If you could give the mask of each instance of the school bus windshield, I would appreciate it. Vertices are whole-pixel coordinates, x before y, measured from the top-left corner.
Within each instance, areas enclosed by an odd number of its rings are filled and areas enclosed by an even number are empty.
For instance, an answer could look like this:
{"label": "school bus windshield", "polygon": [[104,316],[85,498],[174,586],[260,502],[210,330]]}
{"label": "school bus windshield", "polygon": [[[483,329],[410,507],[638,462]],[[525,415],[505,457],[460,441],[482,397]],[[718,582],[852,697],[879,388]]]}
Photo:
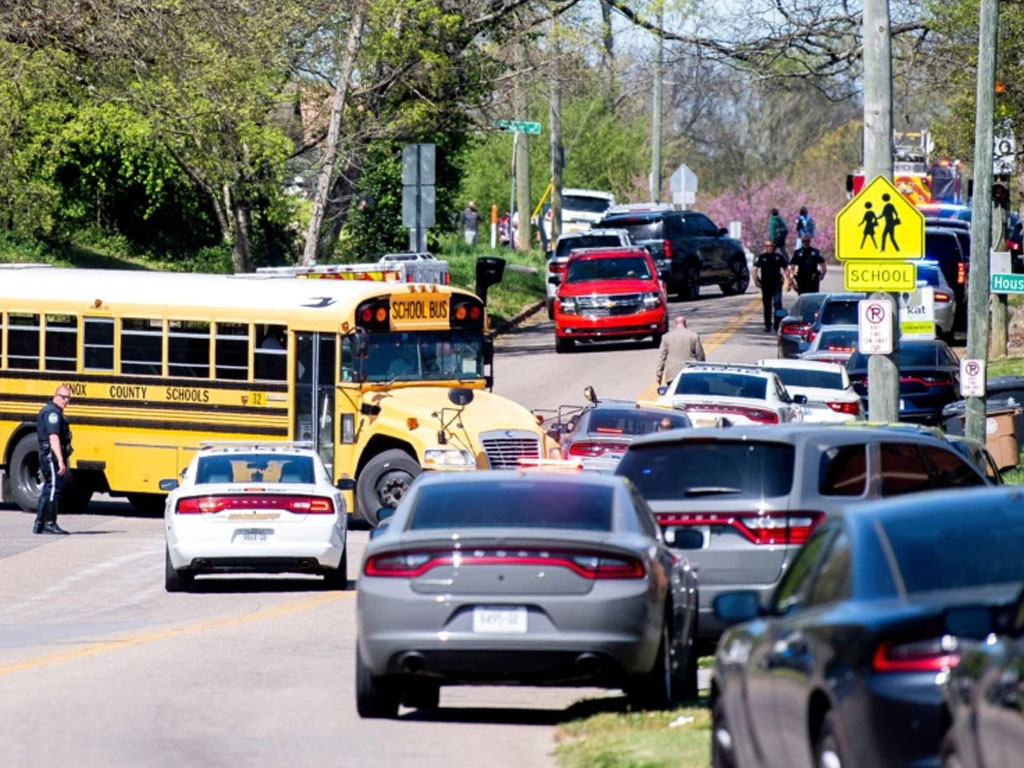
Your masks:
{"label": "school bus windshield", "polygon": [[[362,363],[367,382],[421,381],[461,379],[478,379],[484,377],[483,335],[480,331],[440,331],[430,332],[373,333],[369,335],[369,354]],[[360,361],[353,362],[347,355],[343,365],[342,378],[347,381],[355,381],[354,370],[358,370]]]}

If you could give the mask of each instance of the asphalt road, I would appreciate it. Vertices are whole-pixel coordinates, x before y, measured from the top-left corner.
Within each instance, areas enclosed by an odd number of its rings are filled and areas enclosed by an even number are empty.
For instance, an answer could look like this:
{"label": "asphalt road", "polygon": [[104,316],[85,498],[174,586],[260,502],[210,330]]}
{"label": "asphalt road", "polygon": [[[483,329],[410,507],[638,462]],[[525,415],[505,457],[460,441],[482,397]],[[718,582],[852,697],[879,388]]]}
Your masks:
{"label": "asphalt road", "polygon": [[[62,517],[61,524],[75,534],[68,537],[32,536],[30,516],[10,507],[0,508],[0,767],[110,766],[154,767],[255,765],[450,768],[485,765],[554,766],[554,726],[570,718],[625,706],[623,697],[597,690],[488,688],[444,689],[439,712],[426,717],[406,711],[398,721],[362,721],[354,711],[354,592],[322,592],[316,578],[201,579],[194,594],[167,594],[163,588],[163,519],[142,516],[121,502],[94,502],[85,513]],[[498,341],[496,391],[536,409],[581,402],[583,386],[592,384],[600,396],[636,397],[652,386],[657,351],[625,345],[582,346],[576,354],[555,355],[550,323],[541,314]],[[703,336],[710,360],[749,361],[774,355],[774,337],[761,331],[758,294],[724,298],[713,288],[699,301],[673,304]],[[356,530],[350,534],[350,576],[354,578],[368,534]]]}

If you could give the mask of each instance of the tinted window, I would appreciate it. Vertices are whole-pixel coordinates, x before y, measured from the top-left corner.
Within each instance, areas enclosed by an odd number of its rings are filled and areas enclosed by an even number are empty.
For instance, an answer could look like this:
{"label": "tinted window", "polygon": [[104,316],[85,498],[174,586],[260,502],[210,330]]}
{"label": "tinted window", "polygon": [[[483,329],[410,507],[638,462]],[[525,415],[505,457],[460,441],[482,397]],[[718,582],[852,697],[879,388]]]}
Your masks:
{"label": "tinted window", "polygon": [[892,496],[928,490],[931,486],[931,480],[926,466],[916,444],[884,443],[880,445],[881,455],[882,496]]}
{"label": "tinted window", "polygon": [[819,491],[822,495],[839,496],[862,496],[866,489],[867,474],[866,445],[851,445],[831,448],[823,453],[819,478]]}
{"label": "tinted window", "polygon": [[845,532],[840,532],[829,548],[829,552],[819,570],[808,601],[808,605],[818,605],[834,602],[848,598],[851,592],[851,555],[848,537]]}
{"label": "tinted window", "polygon": [[858,342],[858,331],[854,330],[845,330],[841,331],[823,331],[818,346],[818,351],[836,351],[847,352],[856,349]]}
{"label": "tinted window", "polygon": [[233,454],[229,456],[224,455],[201,457],[197,463],[196,484],[207,484],[227,482],[255,482],[308,484],[316,482],[312,457],[299,455]]}
{"label": "tinted window", "polygon": [[286,327],[282,325],[257,325],[255,329],[254,370],[254,378],[258,380],[275,380],[282,381],[286,379],[287,345]]}
{"label": "tinted window", "polygon": [[938,232],[926,230],[925,241],[925,255],[927,259],[938,262],[947,281],[951,286],[957,283],[957,277],[958,265],[963,259],[958,241],[951,232]]}
{"label": "tinted window", "polygon": [[[899,346],[899,358],[900,366],[934,366],[937,361],[937,345],[925,344],[904,343]],[[941,363],[946,364],[945,359]]]}
{"label": "tinted window", "polygon": [[569,283],[593,280],[627,280],[631,279],[650,280],[652,275],[646,259],[642,257],[608,257],[606,258],[592,258],[574,259],[569,262],[566,281]]}
{"label": "tinted window", "polygon": [[671,444],[630,447],[620,463],[615,474],[627,476],[640,490],[648,501],[716,497],[728,499],[763,498],[783,496],[790,492],[793,478],[794,448],[788,445],[747,441],[714,440],[709,441],[687,441]]}
{"label": "tinted window", "polygon": [[790,315],[800,318],[802,322],[812,322],[817,318],[817,314],[824,300],[824,296],[820,295],[806,295],[800,297],[797,302],[790,311]]}
{"label": "tinted window", "polygon": [[807,598],[807,589],[816,566],[822,556],[831,531],[825,528],[819,528],[811,534],[809,539],[799,552],[777,588],[773,601],[773,612],[781,615],[804,605]]}
{"label": "tinted window", "polygon": [[630,219],[613,219],[602,223],[606,226],[625,229],[633,242],[637,242],[649,240],[661,240],[665,238],[663,224],[661,219],[648,219],[632,218]]}
{"label": "tinted window", "polygon": [[8,317],[8,367],[20,369],[39,369],[40,335],[40,316],[36,314],[29,314],[11,313]]}
{"label": "tinted window", "polygon": [[195,378],[209,378],[210,332],[209,323],[204,321],[189,321],[169,320],[168,325],[168,375]]}
{"label": "tinted window", "polygon": [[762,377],[741,374],[721,373],[710,373],[695,372],[680,375],[675,394],[684,395],[711,395],[760,399],[765,399],[767,388],[767,379]]}
{"label": "tinted window", "polygon": [[661,429],[674,428],[682,428],[691,426],[690,420],[682,413],[667,411],[660,412],[654,411],[598,409],[592,412],[588,426],[588,431],[594,433],[641,435],[657,431],[661,423],[666,419],[671,426],[662,426]]}
{"label": "tinted window", "polygon": [[83,322],[84,333],[83,348],[84,363],[83,367],[87,370],[105,370],[110,371],[114,369],[114,319],[108,318],[84,317]]}
{"label": "tinted window", "polygon": [[817,370],[790,368],[779,368],[774,370],[786,386],[834,389],[843,389],[843,381],[841,373]]}
{"label": "tinted window", "polygon": [[121,320],[121,373],[132,374],[162,375],[162,321],[158,319],[142,319],[126,318]]}
{"label": "tinted window", "polygon": [[935,446],[921,445],[921,451],[928,465],[931,469],[936,488],[958,487],[984,485],[984,480],[967,463],[954,453]]}
{"label": "tinted window", "polygon": [[917,281],[918,285],[925,285],[935,287],[940,285],[939,275],[940,273],[938,268],[933,266],[917,265]]}
{"label": "tinted window", "polygon": [[[606,486],[594,486],[578,482],[497,481],[425,486],[418,493],[408,530],[463,528],[551,528],[604,531],[611,530],[613,489]],[[487,503],[481,504],[481,497],[486,497]]]}
{"label": "tinted window", "polygon": [[688,234],[702,236],[718,236],[718,229],[710,219],[703,215],[699,214],[688,214],[685,218],[685,232]]}
{"label": "tinted window", "polygon": [[858,300],[840,300],[838,301],[829,301],[824,304],[821,313],[821,325],[857,325],[859,320],[858,315]]}
{"label": "tinted window", "polygon": [[586,196],[578,195],[568,195],[562,197],[562,203],[563,211],[575,211],[596,214],[604,213],[608,209],[612,203],[609,199],[601,197]]}
{"label": "tinted window", "polygon": [[[882,519],[882,527],[889,540],[899,570],[906,588],[909,593],[952,588],[971,587],[1024,580],[1024,520],[1019,503],[1010,501],[995,506],[975,507],[967,515],[961,505],[952,504],[947,507],[935,505],[921,511],[921,515]],[[922,524],[922,514],[927,522]]]}
{"label": "tinted window", "polygon": [[77,366],[78,329],[77,318],[69,315],[46,315],[45,352],[44,367],[48,370],[75,370]]}
{"label": "tinted window", "polygon": [[555,256],[557,258],[567,258],[572,250],[576,249],[613,247],[622,246],[619,235],[610,235],[595,234],[558,240]]}

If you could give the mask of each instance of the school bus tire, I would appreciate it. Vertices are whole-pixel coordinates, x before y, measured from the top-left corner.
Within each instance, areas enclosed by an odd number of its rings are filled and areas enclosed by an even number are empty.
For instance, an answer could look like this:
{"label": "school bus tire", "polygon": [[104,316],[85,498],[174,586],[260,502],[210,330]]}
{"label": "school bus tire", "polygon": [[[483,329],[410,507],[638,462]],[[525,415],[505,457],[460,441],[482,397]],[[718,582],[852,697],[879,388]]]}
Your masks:
{"label": "school bus tire", "polygon": [[368,461],[359,473],[356,490],[358,516],[374,527],[378,522],[378,511],[383,507],[389,506],[394,507],[404,494],[412,480],[421,473],[422,469],[416,460],[406,451],[399,449],[388,449],[374,456]]}
{"label": "school bus tire", "polygon": [[39,464],[37,439],[35,433],[31,432],[21,437],[13,449],[8,467],[12,500],[26,512],[33,512],[37,510],[42,488],[38,475]]}

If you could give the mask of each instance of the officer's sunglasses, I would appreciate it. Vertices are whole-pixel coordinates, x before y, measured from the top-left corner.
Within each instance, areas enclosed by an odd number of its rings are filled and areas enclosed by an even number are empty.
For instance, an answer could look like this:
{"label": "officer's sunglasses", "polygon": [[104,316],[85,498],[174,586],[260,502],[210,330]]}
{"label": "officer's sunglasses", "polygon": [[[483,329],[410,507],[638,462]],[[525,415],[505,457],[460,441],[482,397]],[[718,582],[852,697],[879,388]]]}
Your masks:
{"label": "officer's sunglasses", "polygon": [[71,395],[60,394],[56,395],[61,398],[66,402],[70,402],[71,398]]}

